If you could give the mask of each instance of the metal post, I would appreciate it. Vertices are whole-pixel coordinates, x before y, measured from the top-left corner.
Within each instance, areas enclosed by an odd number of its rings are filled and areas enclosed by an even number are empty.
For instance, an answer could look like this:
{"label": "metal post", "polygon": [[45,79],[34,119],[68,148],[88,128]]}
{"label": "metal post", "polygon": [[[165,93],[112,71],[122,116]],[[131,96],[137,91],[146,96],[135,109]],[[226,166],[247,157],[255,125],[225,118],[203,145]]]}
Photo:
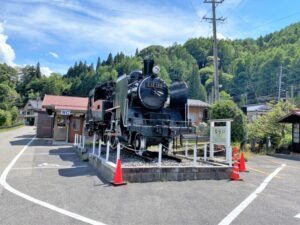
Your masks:
{"label": "metal post", "polygon": [[98,158],[102,157],[101,156],[101,138],[99,138],[98,152]]}
{"label": "metal post", "polygon": [[197,151],[196,147],[196,143],[194,146],[194,150],[193,159],[194,166],[196,166],[197,162],[197,154],[196,149]]}
{"label": "metal post", "polygon": [[91,154],[95,155],[95,150],[96,138],[96,134],[94,134],[93,139],[93,153]]}
{"label": "metal post", "polygon": [[74,136],[74,142],[73,146],[76,146],[76,133]]}
{"label": "metal post", "polygon": [[204,161],[207,161],[207,144],[204,144]]}
{"label": "metal post", "polygon": [[110,160],[109,159],[109,153],[110,145],[110,141],[107,141],[107,145],[106,154],[106,161]]}
{"label": "metal post", "polygon": [[117,153],[116,164],[120,158],[120,143],[118,143],[117,146]]}
{"label": "metal post", "polygon": [[83,136],[79,135],[79,144],[78,148],[81,149],[82,141],[82,137]]}
{"label": "metal post", "polygon": [[226,147],[225,145],[226,153],[226,162],[230,163],[229,164],[229,166],[231,166],[232,160],[232,155],[231,138],[231,121],[226,121]]}
{"label": "metal post", "polygon": [[158,162],[158,166],[161,167],[162,151],[162,144],[159,144],[159,149]]}
{"label": "metal post", "polygon": [[186,141],[185,144],[185,157],[188,157],[188,141]]}
{"label": "metal post", "polygon": [[213,129],[215,125],[215,123],[213,122],[211,122],[210,131],[210,152],[209,157],[212,158],[214,157],[214,148],[213,137],[212,139],[213,135]]}
{"label": "metal post", "polygon": [[82,149],[86,148],[85,147],[85,136],[82,136]]}

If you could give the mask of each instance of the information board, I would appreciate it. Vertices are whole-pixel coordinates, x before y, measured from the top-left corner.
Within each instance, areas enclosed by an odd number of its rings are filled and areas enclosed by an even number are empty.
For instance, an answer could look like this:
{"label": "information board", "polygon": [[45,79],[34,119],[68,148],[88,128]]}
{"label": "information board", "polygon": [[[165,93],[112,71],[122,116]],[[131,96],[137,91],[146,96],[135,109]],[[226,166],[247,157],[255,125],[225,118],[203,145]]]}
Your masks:
{"label": "information board", "polygon": [[211,127],[212,131],[212,139],[214,144],[222,145],[226,145],[226,126],[220,126],[216,127]]}
{"label": "information board", "polygon": [[61,110],[61,115],[71,115],[71,114],[70,110]]}

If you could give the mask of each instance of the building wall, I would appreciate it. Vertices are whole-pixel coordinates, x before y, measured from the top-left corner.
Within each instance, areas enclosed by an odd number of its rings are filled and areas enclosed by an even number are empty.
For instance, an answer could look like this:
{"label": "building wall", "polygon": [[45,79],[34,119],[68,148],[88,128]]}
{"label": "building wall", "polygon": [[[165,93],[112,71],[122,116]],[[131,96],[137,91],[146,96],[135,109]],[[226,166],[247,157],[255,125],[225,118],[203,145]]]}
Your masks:
{"label": "building wall", "polygon": [[197,126],[202,122],[204,122],[204,118],[205,114],[204,111],[208,109],[202,107],[196,106],[189,106],[189,119],[194,123],[192,124]]}

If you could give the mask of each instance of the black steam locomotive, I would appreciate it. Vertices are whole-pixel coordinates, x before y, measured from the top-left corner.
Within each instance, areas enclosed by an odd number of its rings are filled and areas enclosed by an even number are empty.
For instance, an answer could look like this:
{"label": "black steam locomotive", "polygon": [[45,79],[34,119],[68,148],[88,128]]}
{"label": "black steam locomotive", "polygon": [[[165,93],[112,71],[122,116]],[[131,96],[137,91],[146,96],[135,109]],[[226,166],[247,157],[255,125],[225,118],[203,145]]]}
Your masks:
{"label": "black steam locomotive", "polygon": [[118,141],[135,149],[138,154],[142,154],[146,151],[148,146],[155,145],[162,143],[166,152],[169,144],[174,138],[185,134],[194,133],[194,129],[191,122],[187,121],[187,102],[188,88],[186,83],[182,81],[178,81],[174,82],[168,87],[164,80],[158,77],[159,67],[154,65],[154,60],[144,60],[144,71],[134,71],[129,75],[124,74],[118,78],[116,82],[108,82],[97,86],[89,93],[89,105],[86,126],[91,136],[95,131],[105,141],[110,141],[113,146]]}

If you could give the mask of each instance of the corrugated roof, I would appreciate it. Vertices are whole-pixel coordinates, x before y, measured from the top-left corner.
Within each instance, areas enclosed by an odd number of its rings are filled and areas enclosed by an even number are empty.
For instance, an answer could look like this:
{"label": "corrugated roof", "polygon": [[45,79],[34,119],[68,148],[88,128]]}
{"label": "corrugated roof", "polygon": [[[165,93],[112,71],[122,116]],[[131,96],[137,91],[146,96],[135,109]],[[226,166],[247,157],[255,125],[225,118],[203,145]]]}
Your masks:
{"label": "corrugated roof", "polygon": [[247,112],[262,111],[270,111],[272,108],[269,106],[267,105],[262,104],[258,105],[250,105],[246,106],[247,108]]}
{"label": "corrugated roof", "polygon": [[45,95],[42,105],[43,108],[49,108],[57,110],[62,110],[62,109],[78,111],[86,111],[88,106],[88,98],[82,97],[61,96],[47,95]]}
{"label": "corrugated roof", "polygon": [[206,107],[210,107],[210,104],[200,100],[192,99],[188,99],[188,105],[191,106],[195,106]]}

